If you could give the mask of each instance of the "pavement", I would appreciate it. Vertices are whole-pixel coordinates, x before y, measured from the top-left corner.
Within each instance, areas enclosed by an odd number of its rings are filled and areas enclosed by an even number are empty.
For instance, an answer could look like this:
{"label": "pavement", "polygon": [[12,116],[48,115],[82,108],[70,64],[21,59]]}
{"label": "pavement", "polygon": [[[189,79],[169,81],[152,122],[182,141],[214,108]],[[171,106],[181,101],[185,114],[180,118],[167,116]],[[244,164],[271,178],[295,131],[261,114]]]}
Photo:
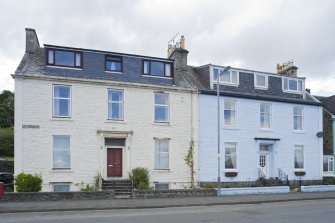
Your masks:
{"label": "pavement", "polygon": [[311,200],[335,199],[335,192],[302,193],[298,191],[297,193],[279,194],[268,194],[246,195],[234,195],[219,197],[201,197],[179,198],[166,198],[144,199],[122,199],[100,200],[75,200],[53,201],[23,202],[0,202],[0,214],[7,213],[39,212],[71,211],[100,210],[123,209],[142,209],[157,208],[180,207],[205,206],[222,205],[254,204],[266,203]]}

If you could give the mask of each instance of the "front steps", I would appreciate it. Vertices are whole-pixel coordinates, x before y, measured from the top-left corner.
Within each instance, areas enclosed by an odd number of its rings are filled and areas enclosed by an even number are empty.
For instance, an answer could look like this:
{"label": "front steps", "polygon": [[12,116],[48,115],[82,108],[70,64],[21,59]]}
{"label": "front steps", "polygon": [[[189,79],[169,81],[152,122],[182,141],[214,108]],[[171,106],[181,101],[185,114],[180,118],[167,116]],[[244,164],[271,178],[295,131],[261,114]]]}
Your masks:
{"label": "front steps", "polygon": [[119,198],[128,198],[132,197],[132,182],[129,180],[123,180],[125,179],[117,180],[108,180],[102,179],[102,189],[103,191],[114,190],[115,192],[115,196]]}

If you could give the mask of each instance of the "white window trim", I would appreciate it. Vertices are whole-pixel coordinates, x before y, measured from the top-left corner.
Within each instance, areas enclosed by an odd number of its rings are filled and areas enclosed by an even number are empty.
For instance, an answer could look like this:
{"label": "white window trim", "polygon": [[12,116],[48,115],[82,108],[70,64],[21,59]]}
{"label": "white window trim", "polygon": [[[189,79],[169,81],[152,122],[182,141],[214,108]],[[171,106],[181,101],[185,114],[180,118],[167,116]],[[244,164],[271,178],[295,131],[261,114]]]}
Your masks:
{"label": "white window trim", "polygon": [[[218,75],[218,78],[220,79],[220,85],[238,86],[239,86],[239,71],[237,70],[231,69],[227,72],[229,72],[230,78],[230,82],[226,82],[221,79],[223,78],[219,78],[219,76],[221,76],[222,75]],[[232,72],[235,71],[237,75],[237,83],[232,83]],[[223,70],[223,68],[219,68],[213,67],[212,70],[213,70],[212,75],[213,85],[217,83],[217,80],[214,80],[214,69]]]}
{"label": "white window trim", "polygon": [[[259,120],[260,122],[260,129],[263,130],[271,130],[272,128],[272,104],[270,103],[260,103],[259,111],[260,113],[259,112],[260,116]],[[261,110],[261,106],[264,105],[269,105],[269,126],[268,128],[264,127],[261,126],[261,115],[264,114],[268,114],[266,113],[262,113]]]}
{"label": "white window trim", "polygon": [[[171,166],[170,155],[170,138],[154,138],[154,168],[152,168],[156,171],[170,171]],[[156,168],[156,141],[160,141],[163,140],[167,141],[168,147],[168,152],[163,152],[168,154],[168,168]]]}
{"label": "white window trim", "polygon": [[[123,89],[119,89],[109,88],[107,90],[107,119],[108,121],[123,122],[125,119],[125,106],[124,101],[125,97],[125,93]],[[108,99],[109,97],[109,93],[110,89],[112,91],[118,91],[122,92],[122,109],[123,107],[122,112],[122,119],[118,119],[112,118],[109,117],[109,103],[117,103],[121,104],[120,103],[119,101],[113,101]]]}
{"label": "white window trim", "polygon": [[[304,81],[299,79],[284,77],[282,77],[282,91],[288,93],[303,94],[304,85]],[[289,87],[289,82],[290,80],[301,81],[301,91],[297,90],[299,89],[295,90],[290,90]],[[284,86],[284,79],[287,79],[288,83],[288,89],[285,89]],[[298,82],[297,84],[297,89],[298,87]]]}
{"label": "white window trim", "polygon": [[[225,122],[225,113],[223,113],[223,117],[224,127],[227,128],[225,127],[232,128],[236,128],[237,124],[237,104],[236,100],[230,99],[224,99],[224,102],[227,101],[233,102],[234,103],[235,111],[234,109],[235,113],[234,112],[235,116],[235,123],[232,125],[226,125]],[[222,107],[225,107],[223,108],[224,112],[226,110],[225,106]],[[224,105],[226,104],[224,103],[223,103]]]}
{"label": "white window trim", "polygon": [[[223,168],[225,172],[238,172],[239,163],[238,158],[239,157],[238,154],[238,142],[224,142],[223,145],[224,152],[223,157]],[[226,147],[225,144],[235,144],[236,154],[236,167],[232,169],[230,168],[226,168],[225,165],[226,148]]]}
{"label": "white window trim", "polygon": [[[72,158],[71,143],[71,135],[70,135],[54,134],[56,135],[52,135],[52,154],[51,158],[52,156],[51,164],[52,168],[50,169],[53,171],[67,171],[67,172],[72,170],[72,163],[71,156]],[[70,163],[69,167],[54,167],[54,159],[53,161],[54,155],[54,136],[60,136],[69,137],[70,141],[69,149]]]}
{"label": "white window trim", "polygon": [[[170,95],[169,93],[161,92],[154,92],[153,97],[154,110],[153,111],[153,119],[155,124],[159,123],[163,124],[167,124],[170,123]],[[163,107],[167,107],[167,119],[163,121],[158,121],[155,119],[156,109],[156,105],[159,106]],[[155,94],[163,94],[167,95],[167,105],[163,104],[156,104],[155,99]]]}
{"label": "white window trim", "polygon": [[[304,130],[304,107],[300,106],[294,106],[293,109],[293,131],[296,132],[303,132]],[[295,129],[294,123],[295,121],[295,117],[301,117],[301,129]],[[301,108],[302,114],[301,116],[294,115],[294,109],[296,108]]]}
{"label": "white window trim", "polygon": [[[72,116],[72,86],[70,85],[57,84],[53,84],[52,91],[52,118],[71,118]],[[67,116],[59,116],[55,115],[55,99],[64,99],[69,100],[69,115]],[[54,92],[55,94],[55,87],[57,86],[62,86],[69,87],[69,98],[55,97]]]}
{"label": "white window trim", "polygon": [[[256,89],[267,90],[268,88],[268,75],[261,74],[257,73],[254,73],[254,86]],[[261,76],[265,77],[265,86],[261,86],[257,85],[257,76]]]}
{"label": "white window trim", "polygon": [[[293,163],[294,171],[305,171],[305,164],[306,166],[305,159],[305,146],[303,145],[294,145],[294,150],[293,159]],[[298,149],[302,149],[303,153],[303,168],[295,168],[295,155],[296,147],[301,147]]]}

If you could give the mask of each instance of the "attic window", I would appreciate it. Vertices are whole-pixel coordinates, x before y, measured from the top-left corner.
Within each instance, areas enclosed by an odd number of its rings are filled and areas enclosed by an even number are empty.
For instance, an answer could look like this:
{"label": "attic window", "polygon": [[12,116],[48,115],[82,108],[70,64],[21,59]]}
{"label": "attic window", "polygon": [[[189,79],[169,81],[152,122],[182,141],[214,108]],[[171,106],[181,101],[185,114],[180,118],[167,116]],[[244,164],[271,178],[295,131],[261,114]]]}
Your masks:
{"label": "attic window", "polygon": [[143,73],[144,75],[148,75],[164,77],[171,77],[172,75],[172,63],[164,62],[157,61],[143,60]]}
{"label": "attic window", "polygon": [[267,89],[268,87],[268,77],[267,75],[255,74],[254,77],[254,82],[255,88],[260,89]]}
{"label": "attic window", "polygon": [[47,52],[47,65],[55,66],[68,67],[77,68],[81,68],[82,66],[82,53],[80,52],[64,50],[60,50],[48,49]]}
{"label": "attic window", "polygon": [[219,74],[220,76],[220,84],[232,85],[237,86],[239,83],[239,75],[238,71],[234,70],[230,70],[225,72],[223,72],[223,69],[219,69],[215,68],[213,70],[213,82],[215,82],[216,84]]}
{"label": "attic window", "polygon": [[302,92],[302,80],[301,80],[286,78],[281,79],[283,80],[283,90],[286,91],[291,92],[295,92],[299,93]]}

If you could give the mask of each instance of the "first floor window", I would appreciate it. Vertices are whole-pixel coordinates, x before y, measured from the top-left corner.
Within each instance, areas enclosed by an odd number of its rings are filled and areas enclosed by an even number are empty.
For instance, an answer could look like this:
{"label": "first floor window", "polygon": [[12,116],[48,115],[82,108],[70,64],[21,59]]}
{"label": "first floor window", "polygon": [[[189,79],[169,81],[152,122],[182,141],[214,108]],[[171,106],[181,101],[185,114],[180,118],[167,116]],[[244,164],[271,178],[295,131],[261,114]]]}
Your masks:
{"label": "first floor window", "polygon": [[165,93],[154,93],[154,98],[155,108],[154,114],[155,112],[155,122],[169,122],[169,95]]}
{"label": "first floor window", "polygon": [[260,124],[261,128],[270,128],[271,126],[271,104],[263,103],[261,103],[260,106]]}
{"label": "first floor window", "polygon": [[237,152],[236,143],[232,143],[228,142],[230,143],[224,143],[225,151],[225,169],[235,169],[237,168],[236,163],[237,165]]}
{"label": "first floor window", "polygon": [[155,169],[169,169],[169,141],[166,139],[156,139],[155,142]]}
{"label": "first floor window", "polygon": [[54,135],[53,138],[53,168],[56,169],[66,169],[70,168],[70,136],[57,135]]}
{"label": "first floor window", "polygon": [[71,86],[65,85],[53,85],[53,117],[70,117],[71,115]]}
{"label": "first floor window", "polygon": [[155,190],[168,190],[169,188],[169,184],[167,183],[155,183]]}
{"label": "first floor window", "polygon": [[56,192],[69,192],[70,190],[70,184],[66,183],[57,183],[53,184],[53,191]]}
{"label": "first floor window", "polygon": [[293,108],[294,124],[294,130],[302,130],[303,128],[303,108],[301,107],[295,107]]}
{"label": "first floor window", "polygon": [[232,100],[224,100],[224,125],[227,126],[236,126],[236,101]]}
{"label": "first floor window", "polygon": [[323,171],[328,172],[334,172],[334,157],[332,156],[324,156],[323,159]]}
{"label": "first floor window", "polygon": [[303,169],[304,167],[304,147],[300,145],[295,145],[294,152],[294,168],[297,169]]}
{"label": "first floor window", "polygon": [[124,104],[123,90],[108,89],[108,119],[117,120],[123,120],[123,102]]}

